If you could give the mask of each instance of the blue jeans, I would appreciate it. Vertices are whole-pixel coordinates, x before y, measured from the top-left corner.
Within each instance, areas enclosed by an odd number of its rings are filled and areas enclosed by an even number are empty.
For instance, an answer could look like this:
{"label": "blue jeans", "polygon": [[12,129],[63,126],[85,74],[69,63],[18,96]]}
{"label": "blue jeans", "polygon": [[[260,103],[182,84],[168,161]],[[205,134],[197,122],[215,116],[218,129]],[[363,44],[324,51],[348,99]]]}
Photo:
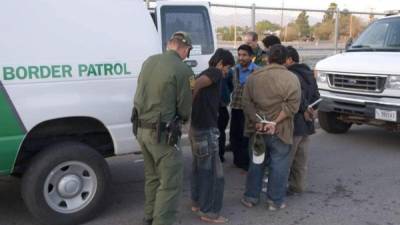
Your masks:
{"label": "blue jeans", "polygon": [[[269,171],[268,175],[267,198],[278,205],[282,204],[285,201],[288,180],[289,170],[290,154],[291,146],[282,142],[277,136],[265,135],[266,151],[264,163],[258,164],[254,164],[250,159],[250,167],[247,175],[246,188],[244,195],[245,199],[249,202],[256,204],[259,202],[263,179],[265,172],[265,168],[268,167]],[[267,156],[270,159],[267,161]]]}
{"label": "blue jeans", "polygon": [[215,128],[201,130],[197,130],[191,127],[189,134],[192,147],[193,159],[191,182],[191,197],[194,204],[200,208],[201,213],[205,214],[211,217],[217,217],[222,209],[224,186],[224,178],[222,166],[218,153],[219,147],[218,136],[219,138],[219,130]]}

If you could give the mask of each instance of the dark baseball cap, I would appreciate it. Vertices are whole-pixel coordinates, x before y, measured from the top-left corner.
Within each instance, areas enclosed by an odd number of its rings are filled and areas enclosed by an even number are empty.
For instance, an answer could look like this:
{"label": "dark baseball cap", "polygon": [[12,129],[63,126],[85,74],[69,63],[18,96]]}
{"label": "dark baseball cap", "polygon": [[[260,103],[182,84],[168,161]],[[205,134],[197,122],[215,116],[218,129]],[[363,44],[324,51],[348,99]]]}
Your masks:
{"label": "dark baseball cap", "polygon": [[183,31],[176,31],[178,32],[173,33],[170,39],[170,40],[175,39],[179,39],[188,46],[192,47],[192,42],[189,34]]}

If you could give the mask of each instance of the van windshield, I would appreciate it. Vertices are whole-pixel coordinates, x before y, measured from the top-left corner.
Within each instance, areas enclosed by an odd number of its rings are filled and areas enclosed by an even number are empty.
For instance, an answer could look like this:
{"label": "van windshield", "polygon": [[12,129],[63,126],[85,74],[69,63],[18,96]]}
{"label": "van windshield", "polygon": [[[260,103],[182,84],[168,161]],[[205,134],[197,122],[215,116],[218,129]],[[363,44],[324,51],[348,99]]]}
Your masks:
{"label": "van windshield", "polygon": [[392,18],[380,20],[370,25],[351,46],[348,51],[400,51],[400,18],[399,17],[395,18]]}
{"label": "van windshield", "polygon": [[162,37],[163,49],[165,50],[167,42],[173,33],[177,31],[184,31],[190,34],[191,36],[193,48],[192,52],[196,54],[195,51],[199,54],[205,55],[206,54],[212,54],[214,51],[214,45],[212,29],[211,24],[209,17],[208,11],[205,7],[201,6],[163,6],[161,9],[162,33]]}

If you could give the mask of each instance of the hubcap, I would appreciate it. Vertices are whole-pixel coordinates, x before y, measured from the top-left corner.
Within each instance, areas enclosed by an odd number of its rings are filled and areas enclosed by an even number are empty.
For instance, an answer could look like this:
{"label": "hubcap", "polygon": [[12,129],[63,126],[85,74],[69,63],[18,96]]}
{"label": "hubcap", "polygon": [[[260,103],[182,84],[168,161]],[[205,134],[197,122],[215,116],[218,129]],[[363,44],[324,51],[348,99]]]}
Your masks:
{"label": "hubcap", "polygon": [[60,213],[67,214],[74,213],[86,207],[91,202],[95,195],[97,190],[97,177],[93,169],[85,163],[77,161],[69,161],[61,164],[52,169],[46,179],[43,190],[44,195],[46,202],[51,209]]}
{"label": "hubcap", "polygon": [[72,174],[74,175],[67,175],[62,178],[58,184],[58,191],[62,197],[69,198],[70,198],[77,195],[80,191],[82,187],[82,182],[80,178],[76,175]]}

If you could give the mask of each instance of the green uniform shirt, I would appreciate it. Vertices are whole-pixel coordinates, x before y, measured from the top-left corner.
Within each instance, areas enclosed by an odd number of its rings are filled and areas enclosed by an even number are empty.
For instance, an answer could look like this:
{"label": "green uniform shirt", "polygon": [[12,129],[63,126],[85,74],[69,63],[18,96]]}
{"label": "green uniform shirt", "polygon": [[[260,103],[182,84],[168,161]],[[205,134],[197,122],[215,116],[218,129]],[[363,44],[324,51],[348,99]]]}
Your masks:
{"label": "green uniform shirt", "polygon": [[138,111],[139,119],[146,122],[151,123],[156,123],[161,112],[161,122],[168,122],[178,115],[185,121],[189,120],[192,102],[192,95],[190,87],[190,78],[194,76],[193,72],[181,59],[175,51],[167,51],[165,53],[151,56],[143,63],[141,71],[139,75],[136,93],[134,99],[134,105]]}
{"label": "green uniform shirt", "polygon": [[254,55],[255,55],[253,59],[253,62],[257,65],[261,67],[266,65],[264,60],[262,59],[266,56],[263,54],[265,54],[262,49],[258,46],[257,47],[254,51]]}

